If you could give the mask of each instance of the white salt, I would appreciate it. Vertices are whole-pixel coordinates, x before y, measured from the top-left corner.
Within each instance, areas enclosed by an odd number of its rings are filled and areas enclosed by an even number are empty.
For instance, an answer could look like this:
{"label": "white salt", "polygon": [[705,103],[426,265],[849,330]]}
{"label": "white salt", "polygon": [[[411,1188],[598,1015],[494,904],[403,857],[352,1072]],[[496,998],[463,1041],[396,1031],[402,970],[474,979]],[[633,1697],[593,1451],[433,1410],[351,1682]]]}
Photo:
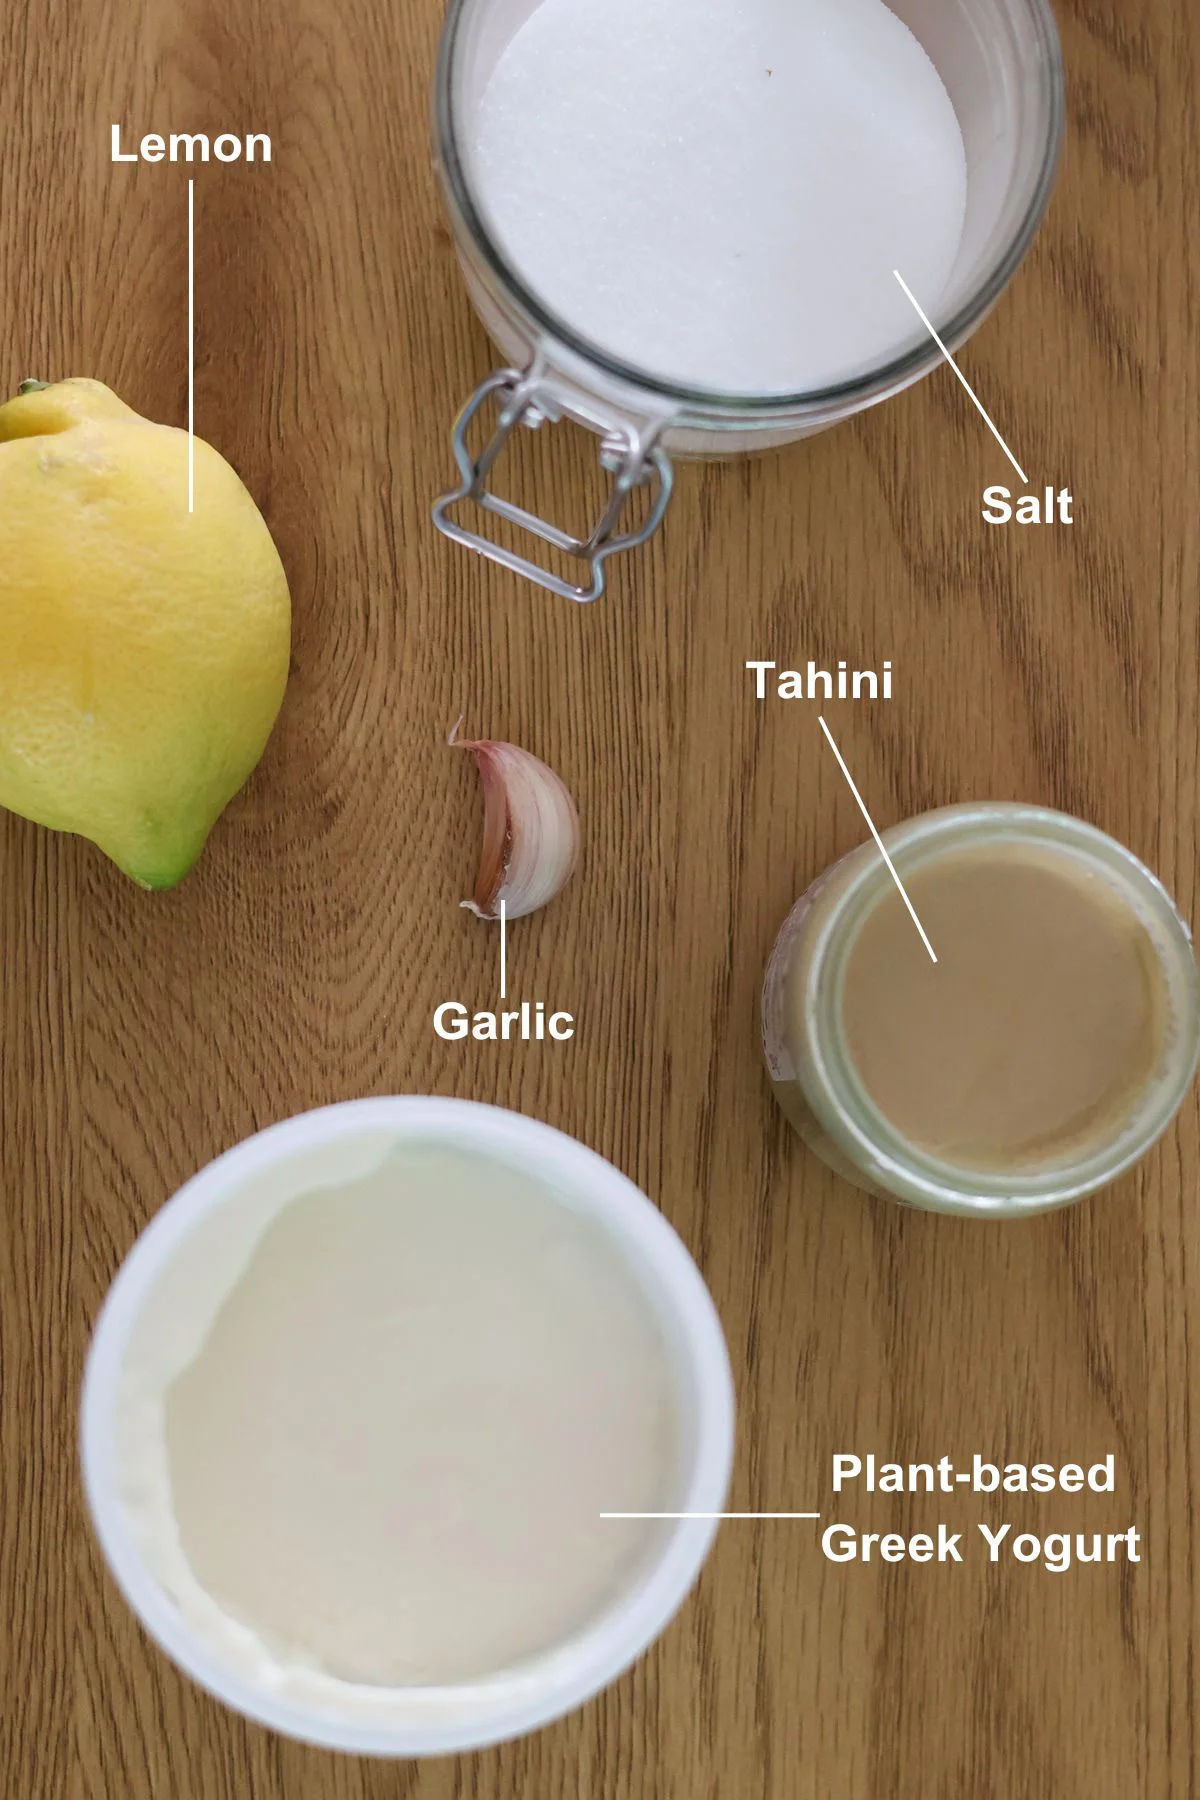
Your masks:
{"label": "white salt", "polygon": [[898,268],[928,310],[947,284],[963,229],[967,166],[958,120],[933,63],[909,29],[879,0],[543,0],[502,52],[480,99],[475,135],[477,181],[494,231],[517,270],[548,307],[595,344],[653,374],[732,392],[792,392],[817,388],[872,366],[913,339],[914,315],[892,274]]}

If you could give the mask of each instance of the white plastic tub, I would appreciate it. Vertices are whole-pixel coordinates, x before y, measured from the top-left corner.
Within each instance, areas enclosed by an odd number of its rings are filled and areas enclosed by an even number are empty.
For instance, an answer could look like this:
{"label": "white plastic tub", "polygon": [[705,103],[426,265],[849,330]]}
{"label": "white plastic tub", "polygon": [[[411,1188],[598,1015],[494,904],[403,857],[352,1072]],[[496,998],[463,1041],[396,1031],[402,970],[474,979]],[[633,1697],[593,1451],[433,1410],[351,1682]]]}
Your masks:
{"label": "white plastic tub", "polygon": [[601,1226],[625,1255],[662,1326],[675,1378],[683,1447],[676,1508],[680,1513],[717,1514],[724,1505],[732,1461],[734,1418],[732,1379],[721,1326],[705,1284],[680,1239],[649,1200],[614,1167],[570,1137],[522,1115],[458,1099],[406,1097],[356,1101],[297,1116],[247,1140],[199,1172],[163,1207],[135,1244],[112,1285],[95,1330],[82,1395],[82,1454],[85,1485],[100,1546],[127,1601],[154,1639],[184,1672],[233,1709],[294,1738],[349,1752],[399,1757],[450,1753],[483,1746],[531,1731],[577,1707],[619,1676],[664,1630],[698,1576],[717,1529],[711,1517],[672,1520],[630,1589],[575,1637],[521,1666],[467,1685],[398,1689],[340,1684],[340,1704],[308,1707],[220,1655],[195,1629],[147,1560],[132,1513],[124,1501],[114,1423],[119,1379],[145,1305],[179,1282],[190,1236],[223,1209],[240,1208],[243,1215],[345,1175],[346,1168],[406,1140],[448,1141],[529,1171]]}

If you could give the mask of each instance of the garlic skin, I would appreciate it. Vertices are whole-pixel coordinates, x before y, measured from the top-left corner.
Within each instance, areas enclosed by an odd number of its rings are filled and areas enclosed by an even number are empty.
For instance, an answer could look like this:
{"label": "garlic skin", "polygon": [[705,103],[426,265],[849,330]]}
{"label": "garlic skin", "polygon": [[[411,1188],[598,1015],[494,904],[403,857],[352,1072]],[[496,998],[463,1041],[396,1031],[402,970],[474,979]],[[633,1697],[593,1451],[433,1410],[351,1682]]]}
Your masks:
{"label": "garlic skin", "polygon": [[557,896],[575,868],[579,846],[579,821],[573,798],[559,776],[536,756],[502,740],[459,740],[460,718],[449,735],[448,745],[473,752],[483,785],[485,806],[484,834],[474,895],[460,904],[484,920],[498,920],[502,901],[507,921],[533,913]]}

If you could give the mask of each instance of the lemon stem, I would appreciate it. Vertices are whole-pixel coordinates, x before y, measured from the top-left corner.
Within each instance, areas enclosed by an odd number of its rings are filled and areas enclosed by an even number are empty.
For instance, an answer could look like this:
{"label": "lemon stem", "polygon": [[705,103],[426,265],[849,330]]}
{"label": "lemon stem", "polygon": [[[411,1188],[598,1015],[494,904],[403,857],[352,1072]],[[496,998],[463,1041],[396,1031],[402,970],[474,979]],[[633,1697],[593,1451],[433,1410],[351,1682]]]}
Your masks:
{"label": "lemon stem", "polygon": [[27,379],[20,384],[18,391],[18,396],[24,396],[30,393],[48,389],[51,384],[35,379]]}

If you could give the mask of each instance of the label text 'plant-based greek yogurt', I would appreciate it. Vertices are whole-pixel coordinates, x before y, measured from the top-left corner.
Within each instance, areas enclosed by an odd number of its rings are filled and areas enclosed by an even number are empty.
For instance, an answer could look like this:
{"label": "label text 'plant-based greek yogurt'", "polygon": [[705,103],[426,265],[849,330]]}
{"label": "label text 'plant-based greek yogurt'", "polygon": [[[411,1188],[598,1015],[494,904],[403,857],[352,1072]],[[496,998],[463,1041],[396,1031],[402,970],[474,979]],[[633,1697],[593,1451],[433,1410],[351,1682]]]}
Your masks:
{"label": "label text 'plant-based greek yogurt'", "polygon": [[1112,1453],[1086,1468],[1074,1462],[1057,1467],[1048,1463],[991,1462],[976,1452],[970,1463],[959,1469],[947,1455],[934,1462],[902,1463],[880,1459],[874,1454],[837,1453],[832,1459],[832,1486],[835,1493],[858,1486],[864,1492],[955,1492],[964,1485],[970,1492],[1078,1492],[1085,1491],[1112,1493],[1115,1487],[1115,1457]]}
{"label": "label text 'plant-based greek yogurt'", "polygon": [[[1051,1573],[1061,1574],[1077,1564],[1141,1563],[1141,1535],[1135,1526],[1114,1532],[1050,1532],[1044,1536],[1031,1532],[1014,1532],[1010,1521],[993,1528],[981,1522],[975,1527],[986,1546],[988,1560],[994,1565],[1002,1560],[1002,1553],[1023,1564],[1039,1563]],[[836,1523],[826,1528],[822,1535],[822,1552],[832,1562],[914,1562],[962,1563],[968,1559],[964,1538],[973,1541],[967,1531],[950,1529],[940,1521],[933,1532],[916,1532],[907,1537],[895,1532],[860,1532],[848,1524]]]}
{"label": "label text 'plant-based greek yogurt'", "polygon": [[[1007,1561],[1038,1566],[1059,1575],[1078,1565],[1142,1562],[1142,1536],[1136,1525],[1102,1529],[1029,1531],[1008,1520],[977,1521],[971,1524],[939,1520],[916,1532],[862,1530],[849,1521],[839,1520],[825,1526],[820,1539],[823,1557],[834,1563],[914,1563],[960,1564],[983,1556],[991,1566]],[[1094,1462],[1033,1463],[993,1460],[977,1452],[960,1467],[949,1456],[908,1463],[841,1451],[832,1457],[831,1483],[834,1493],[955,1494],[1049,1494],[1112,1495],[1116,1486],[1116,1458],[1113,1452]]]}

